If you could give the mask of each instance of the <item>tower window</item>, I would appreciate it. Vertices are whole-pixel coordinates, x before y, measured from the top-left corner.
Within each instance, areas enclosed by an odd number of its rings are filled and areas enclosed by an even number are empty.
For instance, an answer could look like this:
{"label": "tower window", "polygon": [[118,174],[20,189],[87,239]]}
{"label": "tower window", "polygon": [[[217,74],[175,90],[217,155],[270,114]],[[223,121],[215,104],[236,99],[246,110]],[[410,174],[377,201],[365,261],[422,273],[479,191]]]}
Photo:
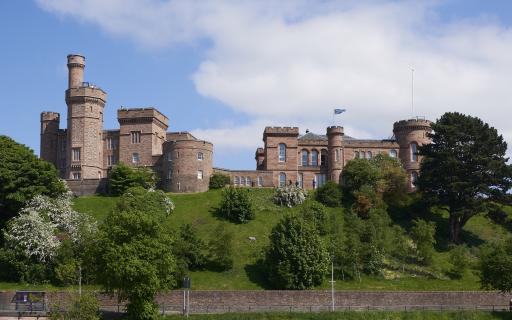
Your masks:
{"label": "tower window", "polygon": [[203,178],[203,172],[202,170],[198,170],[197,173],[197,178],[198,180],[202,180]]}
{"label": "tower window", "polygon": [[132,156],[132,163],[137,164],[140,162],[140,158],[139,153],[133,153]]}
{"label": "tower window", "polygon": [[418,177],[418,173],[414,171],[411,174],[411,186],[413,189],[416,185],[416,184]]}
{"label": "tower window", "polygon": [[80,161],[81,157],[81,149],[79,148],[72,148],[72,161]]}
{"label": "tower window", "polygon": [[282,143],[278,145],[279,151],[279,162],[285,162],[286,160],[286,145]]}
{"label": "tower window", "polygon": [[339,160],[339,149],[335,149],[335,162],[338,162]]}
{"label": "tower window", "polygon": [[167,179],[170,180],[172,177],[172,169],[168,169],[167,175]]}
{"label": "tower window", "polygon": [[132,144],[136,144],[141,142],[141,132],[139,131],[131,131],[131,142]]}
{"label": "tower window", "polygon": [[116,163],[115,155],[108,155],[107,158],[107,165],[110,166],[115,165]]}
{"label": "tower window", "polygon": [[204,154],[202,152],[198,152],[197,155],[197,160],[202,161],[204,158]]}
{"label": "tower window", "polygon": [[393,149],[394,150],[390,150],[389,152],[389,156],[392,158],[397,158],[397,151]]}
{"label": "tower window", "polygon": [[282,171],[279,175],[279,186],[282,187],[286,185],[286,174],[283,172]]}
{"label": "tower window", "polygon": [[410,147],[411,151],[411,161],[413,162],[417,162],[418,160],[418,145],[415,143],[411,143]]}

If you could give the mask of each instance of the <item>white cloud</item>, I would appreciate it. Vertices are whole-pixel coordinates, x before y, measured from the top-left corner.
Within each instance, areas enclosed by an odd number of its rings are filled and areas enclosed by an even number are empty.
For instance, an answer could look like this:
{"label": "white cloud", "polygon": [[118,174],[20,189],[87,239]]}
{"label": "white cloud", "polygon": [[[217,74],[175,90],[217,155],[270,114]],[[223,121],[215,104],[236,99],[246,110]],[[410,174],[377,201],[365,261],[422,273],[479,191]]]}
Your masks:
{"label": "white cloud", "polygon": [[197,135],[213,141],[218,150],[236,145],[253,149],[260,145],[263,126],[275,123],[281,125],[300,125],[302,130],[308,127],[322,133],[331,120],[332,108],[342,106],[349,110],[342,117],[344,124],[363,136],[386,137],[391,133],[393,121],[411,116],[410,67],[415,69],[415,114],[434,120],[446,111],[457,111],[481,117],[502,132],[512,147],[512,136],[508,128],[511,114],[512,100],[509,93],[512,80],[512,29],[489,20],[440,22],[436,14],[437,7],[406,2],[373,2],[299,1],[214,1],[90,0],[37,0],[41,7],[55,13],[98,25],[107,32],[129,38],[142,45],[156,48],[208,39],[211,45],[192,77],[199,93],[220,101],[234,110],[250,115],[253,119],[248,125],[194,130]]}

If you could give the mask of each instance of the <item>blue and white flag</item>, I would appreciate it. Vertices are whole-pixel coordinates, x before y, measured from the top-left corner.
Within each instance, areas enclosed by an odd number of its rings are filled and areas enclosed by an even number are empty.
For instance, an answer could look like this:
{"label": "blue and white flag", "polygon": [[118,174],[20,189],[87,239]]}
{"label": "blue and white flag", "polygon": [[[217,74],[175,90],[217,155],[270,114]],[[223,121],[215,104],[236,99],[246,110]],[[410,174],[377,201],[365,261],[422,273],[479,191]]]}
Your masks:
{"label": "blue and white flag", "polygon": [[340,114],[346,111],[346,109],[334,109],[334,113],[335,115]]}

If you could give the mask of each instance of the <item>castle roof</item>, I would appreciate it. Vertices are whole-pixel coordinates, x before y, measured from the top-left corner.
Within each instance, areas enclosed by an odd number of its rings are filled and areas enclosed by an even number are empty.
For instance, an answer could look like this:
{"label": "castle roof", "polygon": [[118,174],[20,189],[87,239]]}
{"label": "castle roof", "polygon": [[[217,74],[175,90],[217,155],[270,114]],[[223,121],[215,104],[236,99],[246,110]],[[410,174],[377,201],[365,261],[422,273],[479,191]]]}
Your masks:
{"label": "castle roof", "polygon": [[307,133],[299,137],[298,140],[306,140],[323,141],[327,141],[327,136],[325,135],[321,135],[310,132]]}

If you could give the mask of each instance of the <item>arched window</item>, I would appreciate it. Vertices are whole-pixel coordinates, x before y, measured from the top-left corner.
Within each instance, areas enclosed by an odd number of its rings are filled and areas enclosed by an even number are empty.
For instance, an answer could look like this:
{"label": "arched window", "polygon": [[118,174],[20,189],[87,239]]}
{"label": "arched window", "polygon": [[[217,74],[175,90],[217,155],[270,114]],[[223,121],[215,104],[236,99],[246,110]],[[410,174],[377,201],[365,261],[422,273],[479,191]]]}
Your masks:
{"label": "arched window", "polygon": [[239,185],[239,178],[240,177],[236,176],[234,178],[234,184],[235,186]]}
{"label": "arched window", "polygon": [[279,162],[285,162],[286,160],[286,145],[282,143],[278,145],[279,151]]}
{"label": "arched window", "polygon": [[309,152],[306,150],[302,150],[301,155],[302,162],[302,166],[308,166],[309,158]]}
{"label": "arched window", "polygon": [[282,171],[279,175],[279,186],[281,186],[281,187],[286,185],[286,174],[283,172]]}
{"label": "arched window", "polygon": [[366,158],[366,154],[365,151],[361,151],[360,153],[360,157],[364,159]]}
{"label": "arched window", "polygon": [[313,149],[312,154],[311,166],[318,166],[318,151],[314,150]]}
{"label": "arched window", "polygon": [[327,166],[328,159],[328,155],[327,150],[323,149],[322,151],[321,149],[320,156],[320,165],[323,166]]}
{"label": "arched window", "polygon": [[359,157],[359,152],[357,151],[355,151],[354,155],[354,159],[358,159]]}
{"label": "arched window", "polygon": [[371,151],[368,151],[367,154],[367,159],[372,159],[372,155],[373,156]]}
{"label": "arched window", "polygon": [[418,177],[418,173],[414,171],[411,174],[411,187],[413,187],[414,188],[416,184]]}
{"label": "arched window", "polygon": [[418,160],[418,146],[417,144],[413,142],[410,146],[411,152],[411,161],[413,162],[417,162]]}
{"label": "arched window", "polygon": [[393,149],[394,150],[390,150],[389,152],[389,156],[392,158],[397,158],[397,151]]}

